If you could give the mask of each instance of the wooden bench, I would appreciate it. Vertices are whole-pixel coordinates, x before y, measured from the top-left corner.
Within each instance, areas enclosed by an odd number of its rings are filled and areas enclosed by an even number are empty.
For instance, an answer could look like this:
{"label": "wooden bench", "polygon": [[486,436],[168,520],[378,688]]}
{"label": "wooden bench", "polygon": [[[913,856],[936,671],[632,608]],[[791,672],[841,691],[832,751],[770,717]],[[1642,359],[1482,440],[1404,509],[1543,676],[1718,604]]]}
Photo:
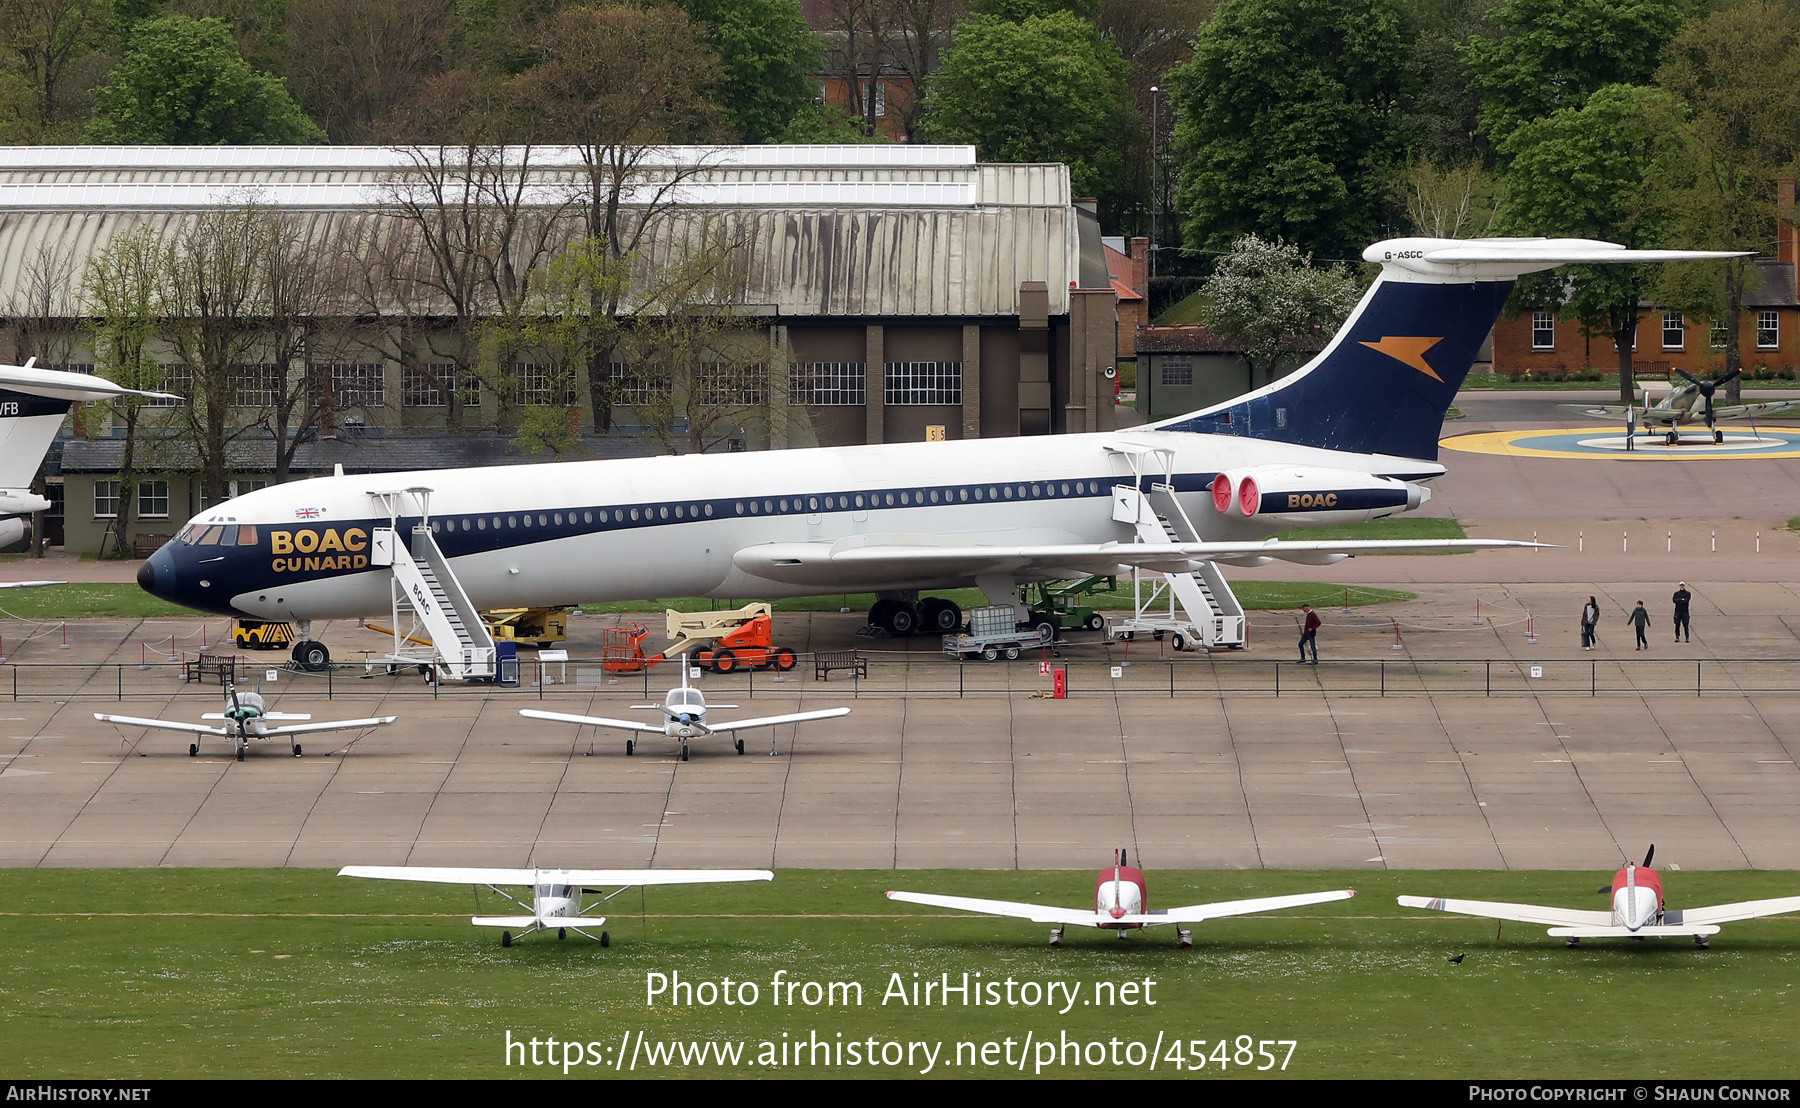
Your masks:
{"label": "wooden bench", "polygon": [[148,558],[174,537],[172,535],[150,534],[144,534],[133,537],[131,545],[132,557],[140,560]]}
{"label": "wooden bench", "polygon": [[857,650],[823,651],[815,654],[815,680],[828,680],[830,672],[834,670],[850,670],[856,677],[867,678],[867,659],[861,658]]}
{"label": "wooden bench", "polygon": [[236,684],[241,655],[219,655],[202,653],[195,658],[185,663],[185,680],[190,683],[214,683],[223,687]]}

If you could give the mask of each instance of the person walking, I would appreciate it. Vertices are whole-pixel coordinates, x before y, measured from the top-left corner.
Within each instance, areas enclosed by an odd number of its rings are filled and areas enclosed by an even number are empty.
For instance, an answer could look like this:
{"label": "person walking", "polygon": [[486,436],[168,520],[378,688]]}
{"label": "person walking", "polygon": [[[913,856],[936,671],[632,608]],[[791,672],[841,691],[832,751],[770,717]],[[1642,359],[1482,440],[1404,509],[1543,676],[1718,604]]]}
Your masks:
{"label": "person walking", "polygon": [[1596,597],[1591,596],[1583,607],[1581,615],[1582,648],[1589,651],[1593,649],[1597,635],[1597,625],[1599,614]]}
{"label": "person walking", "polygon": [[1641,599],[1633,610],[1628,616],[1628,623],[1634,627],[1636,635],[1636,650],[1644,650],[1648,649],[1646,633],[1650,618]]}
{"label": "person walking", "polygon": [[1307,604],[1301,604],[1301,610],[1304,616],[1302,632],[1299,642],[1300,663],[1308,662],[1307,653],[1309,646],[1312,653],[1311,664],[1318,665],[1316,636],[1322,622],[1318,614]]}
{"label": "person walking", "polygon": [[1673,593],[1675,641],[1679,642],[1686,641],[1691,642],[1690,610],[1691,594],[1684,582],[1678,582],[1677,592]]}

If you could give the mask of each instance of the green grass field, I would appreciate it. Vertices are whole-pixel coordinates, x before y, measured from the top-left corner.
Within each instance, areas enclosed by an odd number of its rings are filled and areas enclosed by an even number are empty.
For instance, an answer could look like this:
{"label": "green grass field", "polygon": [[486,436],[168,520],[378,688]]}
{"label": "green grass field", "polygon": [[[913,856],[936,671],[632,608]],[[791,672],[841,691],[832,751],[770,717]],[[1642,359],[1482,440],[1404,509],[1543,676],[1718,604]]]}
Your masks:
{"label": "green grass field", "polygon": [[[1354,885],[1356,900],[1197,927],[1195,949],[1180,952],[1168,927],[1118,939],[1071,927],[1063,950],[1048,950],[1044,925],[939,912],[884,900],[891,887],[1082,905],[1093,895],[1089,872],[779,871],[773,883],[628,892],[613,902],[612,946],[537,935],[503,951],[494,932],[469,926],[470,889],[342,879],[317,870],[0,870],[0,932],[9,954],[0,970],[0,1030],[11,1078],[562,1076],[561,1066],[506,1064],[505,1036],[596,1044],[570,1072],[601,1076],[915,1076],[927,1066],[919,1047],[907,1065],[757,1064],[758,1053],[795,1041],[885,1043],[941,1043],[930,1077],[1020,1076],[1000,1059],[1009,1050],[1033,1074],[1044,1040],[1059,1044],[1045,1077],[1248,1077],[1258,1064],[1220,1069],[1217,1044],[1295,1042],[1283,1077],[1790,1077],[1799,1072],[1789,1022],[1800,971],[1800,919],[1729,924],[1704,953],[1684,941],[1594,942],[1572,950],[1531,927],[1410,911],[1394,904],[1399,892],[1602,907],[1600,872],[1150,872],[1151,906]],[[1665,873],[1671,906],[1790,894],[1800,890],[1800,873]],[[1014,1005],[883,1004],[889,985],[962,977],[1015,986]],[[758,985],[754,1005],[646,1003],[651,973],[686,981]],[[649,1062],[648,1047],[713,1041],[745,1044],[737,1064]],[[795,983],[860,983],[859,1003],[774,1003],[776,975]],[[1066,1012],[1026,1003],[1022,982],[1051,983],[1077,1001]],[[1174,1068],[1172,1048],[1190,1063],[1197,1039],[1209,1060],[1196,1072]],[[1154,1074],[1147,1054],[1162,1037]]]}
{"label": "green grass field", "polygon": [[134,583],[71,583],[24,589],[13,589],[0,592],[0,616],[16,618],[47,619],[93,617],[122,617],[135,618],[198,615],[192,610],[163,601],[145,592]]}

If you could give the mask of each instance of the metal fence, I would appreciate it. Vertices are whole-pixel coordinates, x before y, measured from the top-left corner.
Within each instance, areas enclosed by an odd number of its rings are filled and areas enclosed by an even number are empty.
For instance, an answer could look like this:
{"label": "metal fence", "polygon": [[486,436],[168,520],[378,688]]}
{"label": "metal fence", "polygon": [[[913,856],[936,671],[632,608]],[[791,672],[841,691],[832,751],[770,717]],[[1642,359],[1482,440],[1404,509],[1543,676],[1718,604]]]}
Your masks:
{"label": "metal fence", "polygon": [[[1103,660],[1051,661],[1051,668],[1064,670],[1069,697],[1077,698],[1124,695],[1185,696],[1585,696],[1620,695],[1696,696],[1800,692],[1800,658],[1675,660],[1629,659],[1421,659],[1409,657],[1333,660],[1317,666],[1235,655],[1114,662]],[[597,659],[548,662],[521,661],[519,686],[430,684],[409,666],[395,673],[339,665],[317,674],[251,659],[240,668],[239,686],[292,696],[447,698],[485,696],[548,699],[610,693],[652,699],[681,678],[673,663],[632,674],[609,674]],[[1048,695],[1053,681],[1036,660],[1011,663],[959,662],[923,653],[868,654],[868,677],[837,670],[821,682],[809,655],[788,673],[747,670],[725,675],[705,672],[699,683],[713,697],[793,697],[803,693],[852,698],[907,696],[939,697]],[[221,697],[219,684],[185,680],[189,670],[178,663],[20,664],[0,664],[0,696],[25,699]]]}

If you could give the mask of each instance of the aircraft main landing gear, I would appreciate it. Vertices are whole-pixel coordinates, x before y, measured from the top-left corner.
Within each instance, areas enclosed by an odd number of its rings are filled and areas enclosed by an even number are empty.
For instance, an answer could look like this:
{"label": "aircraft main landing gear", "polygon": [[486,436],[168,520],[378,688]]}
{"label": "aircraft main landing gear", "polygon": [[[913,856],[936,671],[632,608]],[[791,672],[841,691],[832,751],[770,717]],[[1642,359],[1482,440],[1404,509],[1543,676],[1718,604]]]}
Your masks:
{"label": "aircraft main landing gear", "polygon": [[1058,927],[1051,930],[1049,938],[1049,944],[1052,949],[1060,948],[1063,940],[1063,927]]}
{"label": "aircraft main landing gear", "polygon": [[610,947],[610,937],[609,932],[602,931],[599,940],[600,945],[604,948]]}
{"label": "aircraft main landing gear", "polygon": [[1572,948],[1578,946],[1580,940],[1578,936],[1576,937],[1570,937],[1566,938],[1566,946]]}
{"label": "aircraft main landing gear", "polygon": [[503,930],[501,937],[501,944],[503,948],[509,948],[512,944],[513,938],[510,931]]}
{"label": "aircraft main landing gear", "polygon": [[1178,929],[1178,933],[1179,948],[1183,950],[1190,950],[1193,945],[1192,930]]}
{"label": "aircraft main landing gear", "polygon": [[735,745],[736,753],[741,756],[745,753],[745,744],[742,738],[736,740]]}
{"label": "aircraft main landing gear", "polygon": [[557,932],[557,938],[560,940],[566,940],[566,928],[559,928]]}
{"label": "aircraft main landing gear", "polygon": [[1695,935],[1694,940],[1697,948],[1701,950],[1705,950],[1709,948],[1709,938],[1704,935]]}
{"label": "aircraft main landing gear", "polygon": [[635,748],[635,743],[633,740],[627,739],[625,743],[625,752],[627,756],[632,756]]}
{"label": "aircraft main landing gear", "polygon": [[296,743],[292,748],[292,753],[295,758],[300,758],[302,755],[302,746]]}
{"label": "aircraft main landing gear", "polygon": [[197,743],[190,744],[189,753],[190,757],[196,757],[199,751],[199,748]]}

